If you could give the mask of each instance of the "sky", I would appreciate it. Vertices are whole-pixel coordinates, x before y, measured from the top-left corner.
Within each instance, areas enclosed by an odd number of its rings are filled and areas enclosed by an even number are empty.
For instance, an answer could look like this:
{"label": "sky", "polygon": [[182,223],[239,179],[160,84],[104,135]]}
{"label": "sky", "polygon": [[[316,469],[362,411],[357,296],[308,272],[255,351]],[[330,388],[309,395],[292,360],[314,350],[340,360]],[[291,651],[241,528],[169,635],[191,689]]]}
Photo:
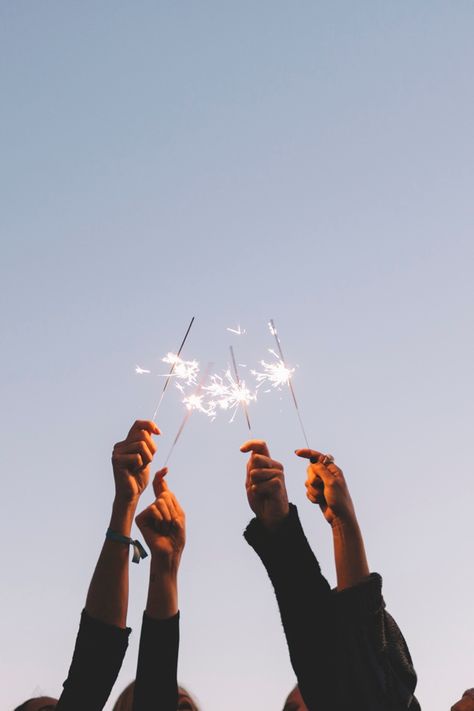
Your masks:
{"label": "sky", "polygon": [[[134,374],[135,364],[162,373],[161,357],[177,347],[192,315],[196,317],[184,355],[225,369],[231,343],[241,364],[255,365],[272,345],[266,321],[275,319],[288,363],[296,367],[293,382],[311,447],[332,453],[346,474],[360,520],[371,569],[383,574],[385,602],[407,639],[419,678],[417,695],[423,708],[444,711],[473,685],[472,534],[473,467],[471,453],[473,410],[473,148],[474,101],[472,88],[474,4],[469,0],[401,2],[178,1],[0,2],[0,190],[1,378],[2,563],[0,592],[2,640],[0,706],[8,709],[37,693],[58,696],[70,662],[81,609],[107,524],[113,495],[110,452],[135,419],[152,417],[162,380]],[[294,681],[273,592],[262,566],[241,535],[251,516],[244,490],[245,459],[238,449],[249,433],[239,412],[232,424],[224,414],[212,422],[198,413],[191,417],[170,459],[169,483],[187,512],[187,543],[180,570],[181,645],[179,679],[194,693],[205,711],[278,711]],[[289,393],[263,394],[250,409],[252,436],[267,439],[273,456],[284,463],[290,499],[298,506],[305,531],[331,584],[336,584],[329,527],[304,496],[305,467],[292,452],[304,443]],[[147,561],[131,568],[130,647],[106,711],[135,673],[140,623],[147,593]],[[170,388],[157,420],[163,431],[155,468],[162,464],[184,413],[178,390]],[[247,333],[238,337],[225,330],[240,323]]]}

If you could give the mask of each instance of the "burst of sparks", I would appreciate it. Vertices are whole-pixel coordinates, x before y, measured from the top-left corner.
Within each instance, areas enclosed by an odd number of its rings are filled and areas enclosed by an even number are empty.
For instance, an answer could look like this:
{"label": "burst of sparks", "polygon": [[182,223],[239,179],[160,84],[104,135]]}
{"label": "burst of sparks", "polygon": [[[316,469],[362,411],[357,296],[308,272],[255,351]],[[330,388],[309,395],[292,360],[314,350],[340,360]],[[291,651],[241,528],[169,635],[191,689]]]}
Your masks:
{"label": "burst of sparks", "polygon": [[228,368],[223,375],[215,374],[210,377],[210,384],[202,389],[207,393],[208,401],[208,415],[214,418],[219,410],[229,411],[233,411],[231,422],[233,421],[239,406],[243,406],[247,407],[249,403],[257,399],[256,393],[251,391],[246,385],[244,380],[237,382]]}
{"label": "burst of sparks", "polygon": [[287,367],[283,361],[273,349],[268,349],[271,354],[276,358],[276,362],[272,363],[268,363],[263,360],[259,361],[263,368],[263,372],[254,370],[251,370],[252,375],[254,375],[258,383],[258,387],[266,383],[277,389],[289,384],[295,369]]}
{"label": "burst of sparks", "polygon": [[136,365],[135,370],[136,373],[140,375],[145,374],[150,374],[151,372],[150,370],[142,368],[138,365]]}
{"label": "burst of sparks", "polygon": [[162,359],[162,362],[172,365],[172,371],[171,375],[178,380],[182,381],[187,385],[197,385],[197,376],[199,373],[199,364],[196,360],[188,361],[181,359],[177,354],[169,353]]}

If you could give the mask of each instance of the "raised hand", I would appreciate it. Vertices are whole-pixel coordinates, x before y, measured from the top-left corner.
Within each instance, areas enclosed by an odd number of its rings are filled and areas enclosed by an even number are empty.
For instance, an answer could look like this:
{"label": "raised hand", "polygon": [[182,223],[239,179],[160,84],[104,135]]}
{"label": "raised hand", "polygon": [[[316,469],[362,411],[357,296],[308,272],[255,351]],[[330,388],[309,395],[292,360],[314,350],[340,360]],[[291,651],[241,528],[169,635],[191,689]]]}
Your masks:
{"label": "raised hand", "polygon": [[259,440],[249,440],[242,445],[240,449],[243,453],[252,452],[247,464],[246,482],[245,486],[250,507],[263,524],[270,529],[275,527],[289,514],[289,507],[284,475],[283,465],[271,458],[266,442]]}
{"label": "raised hand", "polygon": [[159,435],[160,431],[153,421],[137,420],[131,428],[125,440],[115,444],[112,455],[112,461],[116,491],[116,497],[121,500],[129,502],[136,502],[148,484],[150,468],[150,464],[157,449],[151,435]]}
{"label": "raised hand", "polygon": [[185,514],[176,497],[169,489],[167,483],[163,480],[168,470],[165,468],[156,473],[153,483],[153,487],[156,498],[155,502],[137,516],[136,522],[151,552],[152,559],[159,564],[167,568],[178,568],[181,556],[185,543]]}
{"label": "raised hand", "polygon": [[332,525],[337,521],[348,522],[355,520],[355,512],[349,490],[342,471],[333,461],[331,457],[311,449],[300,449],[295,452],[299,457],[311,460],[307,470],[307,478],[305,483],[307,498],[313,503],[319,505],[326,520]]}

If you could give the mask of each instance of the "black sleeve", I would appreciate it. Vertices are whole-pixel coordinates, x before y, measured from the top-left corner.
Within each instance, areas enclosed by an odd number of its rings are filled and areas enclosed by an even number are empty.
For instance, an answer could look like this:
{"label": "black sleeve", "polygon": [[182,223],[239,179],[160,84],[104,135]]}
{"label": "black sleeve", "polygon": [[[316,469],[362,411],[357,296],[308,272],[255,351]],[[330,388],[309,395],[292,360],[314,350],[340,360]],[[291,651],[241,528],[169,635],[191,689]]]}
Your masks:
{"label": "black sleeve", "polygon": [[410,654],[404,638],[394,619],[386,612],[382,592],[382,577],[374,573],[359,584],[339,592],[334,592],[336,629],[336,633],[340,650],[340,666],[347,686],[353,690],[352,700],[368,710],[381,711],[418,711],[420,707],[414,695],[417,679]]}
{"label": "black sleeve", "polygon": [[176,711],[178,703],[177,669],[179,642],[179,611],[175,616],[164,620],[154,620],[144,613],[140,641],[137,671],[134,693],[133,711]]}
{"label": "black sleeve", "polygon": [[256,518],[251,521],[244,534],[247,541],[261,558],[273,585],[288,646],[291,661],[304,700],[310,711],[322,711],[332,708],[333,690],[336,682],[331,627],[333,597],[328,583],[321,573],[320,567],[308,543],[300,523],[296,507],[290,503],[290,514],[275,531],[269,532]]}
{"label": "black sleeve", "polygon": [[63,691],[56,707],[57,711],[101,711],[106,703],[121,667],[128,644],[130,628],[123,629],[94,619],[84,610],[82,614],[74,652],[68,676],[63,686]]}

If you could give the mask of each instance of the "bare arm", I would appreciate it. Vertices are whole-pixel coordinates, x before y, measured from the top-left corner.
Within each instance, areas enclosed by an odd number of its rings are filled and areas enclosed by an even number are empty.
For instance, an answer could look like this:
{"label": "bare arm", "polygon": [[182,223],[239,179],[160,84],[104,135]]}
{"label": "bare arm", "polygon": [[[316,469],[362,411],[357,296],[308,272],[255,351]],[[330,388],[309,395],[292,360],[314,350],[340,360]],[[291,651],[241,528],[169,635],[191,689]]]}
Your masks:
{"label": "bare arm", "polygon": [[[148,482],[150,465],[157,448],[151,437],[152,434],[159,434],[159,430],[152,421],[137,421],[132,427],[126,439],[115,445],[112,457],[116,492],[113,504],[109,527],[113,532],[129,537],[138,501]],[[123,543],[105,539],[89,588],[86,603],[86,612],[95,619],[122,628],[126,627],[129,587],[129,546]]]}
{"label": "bare arm", "polygon": [[342,470],[327,456],[313,450],[306,449],[295,452],[300,456],[311,460],[307,470],[306,486],[308,499],[313,503],[319,504],[322,512],[332,529],[338,591],[354,586],[366,578],[370,574],[362,534],[358,523],[353,504]]}

